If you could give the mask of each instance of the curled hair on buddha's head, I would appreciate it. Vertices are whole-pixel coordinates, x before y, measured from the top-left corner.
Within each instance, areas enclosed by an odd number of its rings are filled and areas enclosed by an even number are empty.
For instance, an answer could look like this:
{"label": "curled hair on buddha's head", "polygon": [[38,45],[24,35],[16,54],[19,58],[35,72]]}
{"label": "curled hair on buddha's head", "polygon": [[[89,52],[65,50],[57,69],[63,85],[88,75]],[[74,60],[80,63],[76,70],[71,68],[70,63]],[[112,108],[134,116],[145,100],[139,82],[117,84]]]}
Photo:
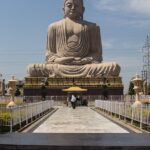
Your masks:
{"label": "curled hair on buddha's head", "polygon": [[[85,9],[84,6],[84,1],[82,0],[73,0],[75,1],[79,1],[81,4],[83,8],[84,9]],[[80,19],[83,20],[83,16],[84,10],[81,15],[80,13]],[[64,0],[64,6],[65,8],[65,3],[69,0]],[[64,19],[66,17],[64,13]]]}

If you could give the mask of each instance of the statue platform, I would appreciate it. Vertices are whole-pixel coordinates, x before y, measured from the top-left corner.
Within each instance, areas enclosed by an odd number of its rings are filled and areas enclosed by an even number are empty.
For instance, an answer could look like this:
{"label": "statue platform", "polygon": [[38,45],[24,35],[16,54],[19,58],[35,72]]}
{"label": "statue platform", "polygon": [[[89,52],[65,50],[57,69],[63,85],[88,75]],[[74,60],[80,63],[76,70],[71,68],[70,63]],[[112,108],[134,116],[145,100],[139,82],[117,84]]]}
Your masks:
{"label": "statue platform", "polygon": [[87,92],[84,92],[84,95],[103,95],[103,92],[106,91],[108,92],[108,95],[123,95],[123,87],[122,78],[120,77],[110,77],[88,78],[56,78],[49,77],[51,78],[41,77],[27,77],[25,78],[24,91],[24,95],[27,96],[41,96],[41,95],[43,84],[46,80],[47,84],[43,86],[45,87],[44,89],[47,96],[60,96],[67,95],[67,93],[61,90],[68,88],[72,86],[78,86],[82,88],[87,89]]}

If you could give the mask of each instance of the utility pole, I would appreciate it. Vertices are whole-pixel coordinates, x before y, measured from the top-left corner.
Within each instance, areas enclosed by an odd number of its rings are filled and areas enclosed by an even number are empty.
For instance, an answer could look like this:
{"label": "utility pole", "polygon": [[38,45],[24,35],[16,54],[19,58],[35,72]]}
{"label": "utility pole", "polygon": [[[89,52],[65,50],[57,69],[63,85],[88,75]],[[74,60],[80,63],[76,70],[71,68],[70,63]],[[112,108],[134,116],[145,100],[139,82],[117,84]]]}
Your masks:
{"label": "utility pole", "polygon": [[150,83],[150,39],[148,35],[147,35],[145,43],[142,49],[143,53],[143,64],[142,77],[143,81],[147,81],[145,82]]}

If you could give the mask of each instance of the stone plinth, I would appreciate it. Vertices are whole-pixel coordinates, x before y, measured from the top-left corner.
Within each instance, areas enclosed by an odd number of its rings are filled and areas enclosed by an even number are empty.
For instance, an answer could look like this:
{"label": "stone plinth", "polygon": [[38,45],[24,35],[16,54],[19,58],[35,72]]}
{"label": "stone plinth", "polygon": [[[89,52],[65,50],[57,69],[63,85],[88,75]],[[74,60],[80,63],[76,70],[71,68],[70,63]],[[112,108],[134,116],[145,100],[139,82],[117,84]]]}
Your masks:
{"label": "stone plinth", "polygon": [[80,87],[83,88],[88,89],[88,91],[83,93],[86,95],[102,95],[102,94],[104,90],[104,85],[107,86],[108,94],[111,95],[123,95],[123,89],[122,78],[120,77],[106,77],[104,82],[104,78],[100,77],[101,78],[53,78],[35,77],[26,77],[25,80],[24,91],[24,95],[27,96],[40,96],[41,94],[42,85],[42,81],[46,79],[48,84],[45,89],[47,94],[47,96],[63,95],[67,95],[67,93],[61,90],[75,85]]}

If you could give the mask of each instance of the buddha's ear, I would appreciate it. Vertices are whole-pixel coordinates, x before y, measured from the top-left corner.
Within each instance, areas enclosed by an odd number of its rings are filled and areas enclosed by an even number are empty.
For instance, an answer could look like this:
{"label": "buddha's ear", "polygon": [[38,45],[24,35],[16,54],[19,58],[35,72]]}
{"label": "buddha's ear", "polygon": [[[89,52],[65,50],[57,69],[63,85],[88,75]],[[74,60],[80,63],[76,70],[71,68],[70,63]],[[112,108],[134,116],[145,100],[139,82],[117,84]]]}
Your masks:
{"label": "buddha's ear", "polygon": [[83,16],[85,11],[85,7],[82,7],[82,12],[81,16],[80,16],[83,21]]}
{"label": "buddha's ear", "polygon": [[62,9],[64,13],[64,6]]}
{"label": "buddha's ear", "polygon": [[62,9],[64,14],[64,18],[65,18],[65,14],[64,10],[65,12],[64,6]]}
{"label": "buddha's ear", "polygon": [[85,7],[81,8],[83,9],[83,14],[85,11]]}

